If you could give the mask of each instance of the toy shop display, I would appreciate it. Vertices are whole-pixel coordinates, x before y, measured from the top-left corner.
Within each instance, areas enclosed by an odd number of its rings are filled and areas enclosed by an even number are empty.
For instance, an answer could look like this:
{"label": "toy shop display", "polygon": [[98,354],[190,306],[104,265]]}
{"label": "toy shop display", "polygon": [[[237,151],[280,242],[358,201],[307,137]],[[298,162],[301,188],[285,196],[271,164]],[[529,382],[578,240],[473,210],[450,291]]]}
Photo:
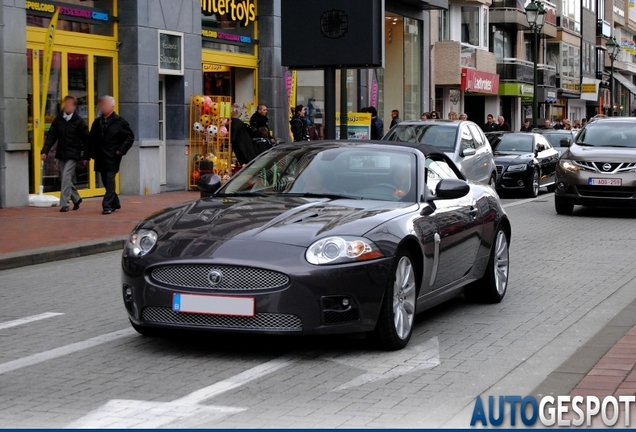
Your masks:
{"label": "toy shop display", "polygon": [[230,139],[230,131],[232,107],[231,97],[196,95],[191,97],[190,121],[192,126],[190,130],[189,153],[190,160],[189,167],[189,185],[191,189],[197,189],[197,182],[203,174],[219,174],[225,183],[230,177],[233,169],[232,158],[232,151]]}

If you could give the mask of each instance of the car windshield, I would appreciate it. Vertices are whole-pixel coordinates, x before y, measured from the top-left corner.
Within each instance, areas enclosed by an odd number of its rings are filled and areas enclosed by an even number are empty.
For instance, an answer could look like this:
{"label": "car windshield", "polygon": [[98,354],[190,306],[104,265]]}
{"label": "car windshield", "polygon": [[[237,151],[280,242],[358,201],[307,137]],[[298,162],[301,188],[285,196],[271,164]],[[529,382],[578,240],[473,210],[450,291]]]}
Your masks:
{"label": "car windshield", "polygon": [[390,131],[384,139],[390,141],[424,144],[436,147],[443,151],[452,152],[455,150],[455,146],[458,127],[453,124],[406,124],[404,125],[400,124]]}
{"label": "car windshield", "polygon": [[533,151],[534,136],[526,134],[508,134],[501,136],[498,142],[493,142],[495,152],[513,152],[528,153]]}
{"label": "car windshield", "polygon": [[377,149],[358,147],[340,147],[332,148],[305,146],[276,148],[261,156],[235,176],[219,191],[218,195],[226,196],[231,195],[288,195],[293,196],[360,199],[370,199],[386,201],[416,201],[416,158],[414,154],[403,150]]}
{"label": "car windshield", "polygon": [[623,147],[636,148],[636,124],[633,122],[616,122],[618,121],[604,122],[601,121],[588,124],[585,128],[581,130],[576,139],[576,143],[584,146],[607,147]]}
{"label": "car windshield", "polygon": [[561,147],[561,141],[563,138],[567,138],[572,139],[572,134],[569,132],[565,133],[543,133],[544,137],[548,140],[553,147]]}

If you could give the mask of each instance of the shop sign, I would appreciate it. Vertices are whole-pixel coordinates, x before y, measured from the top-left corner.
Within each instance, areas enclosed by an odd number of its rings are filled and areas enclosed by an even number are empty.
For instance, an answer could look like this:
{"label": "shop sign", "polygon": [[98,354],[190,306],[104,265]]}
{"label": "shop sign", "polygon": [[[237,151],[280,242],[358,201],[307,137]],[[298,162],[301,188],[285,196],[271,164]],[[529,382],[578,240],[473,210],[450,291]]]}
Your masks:
{"label": "shop sign", "polygon": [[500,83],[498,94],[502,96],[513,96],[527,98],[532,98],[534,94],[534,89],[532,85],[517,83]]}
{"label": "shop sign", "polygon": [[234,22],[241,22],[245,27],[256,20],[256,0],[200,0],[201,9],[203,13],[208,15],[215,14]]}
{"label": "shop sign", "polygon": [[253,39],[249,36],[245,36],[234,34],[203,29],[201,33],[203,37],[213,39],[218,39],[233,42],[238,42],[242,43],[251,44]]}
{"label": "shop sign", "polygon": [[581,86],[581,92],[584,93],[597,93],[596,84],[594,83],[583,83]]}
{"label": "shop sign", "polygon": [[228,66],[216,64],[208,63],[203,63],[202,68],[204,73],[205,72],[230,72],[231,68]]}
{"label": "shop sign", "polygon": [[464,68],[463,67],[461,75],[461,91],[486,94],[498,94],[499,88],[499,75],[478,71],[474,69]]}
{"label": "shop sign", "polygon": [[[353,113],[351,112],[347,114],[347,127],[348,135],[347,139],[354,140],[366,140],[370,139],[371,127],[371,113]],[[336,139],[340,139],[339,135],[340,133],[340,112],[336,112]]]}
{"label": "shop sign", "polygon": [[72,19],[80,19],[97,21],[108,22],[110,18],[109,14],[105,11],[79,7],[71,7],[65,4],[36,1],[25,1],[25,10],[33,12],[53,15],[57,6],[60,10],[60,16],[63,20],[66,17]]}
{"label": "shop sign", "polygon": [[184,70],[183,53],[184,49],[183,42],[183,33],[163,31],[159,31],[159,74],[176,75],[184,75]]}

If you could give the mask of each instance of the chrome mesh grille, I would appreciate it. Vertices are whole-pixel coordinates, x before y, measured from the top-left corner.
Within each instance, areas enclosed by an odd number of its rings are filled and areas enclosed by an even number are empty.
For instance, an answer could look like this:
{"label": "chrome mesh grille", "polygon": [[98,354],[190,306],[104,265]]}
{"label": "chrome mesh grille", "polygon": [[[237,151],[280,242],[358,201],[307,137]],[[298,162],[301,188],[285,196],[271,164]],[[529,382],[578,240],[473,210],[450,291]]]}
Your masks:
{"label": "chrome mesh grille", "polygon": [[143,320],[152,323],[186,325],[216,328],[239,329],[266,330],[289,331],[298,331],[302,330],[302,322],[298,316],[289,314],[262,313],[258,313],[253,317],[243,317],[188,313],[178,313],[169,308],[161,307],[148,307],[143,310],[142,316]]}
{"label": "chrome mesh grille", "polygon": [[[151,276],[155,281],[172,286],[183,288],[194,288],[224,290],[254,290],[279,288],[289,284],[289,278],[284,274],[272,271],[253,268],[211,265],[173,265],[171,266],[159,267],[152,270]],[[221,275],[220,281],[214,285],[210,280],[211,271]]]}
{"label": "chrome mesh grille", "polygon": [[504,167],[500,165],[497,165],[496,167],[497,175],[499,175],[499,176],[503,173],[503,169]]}

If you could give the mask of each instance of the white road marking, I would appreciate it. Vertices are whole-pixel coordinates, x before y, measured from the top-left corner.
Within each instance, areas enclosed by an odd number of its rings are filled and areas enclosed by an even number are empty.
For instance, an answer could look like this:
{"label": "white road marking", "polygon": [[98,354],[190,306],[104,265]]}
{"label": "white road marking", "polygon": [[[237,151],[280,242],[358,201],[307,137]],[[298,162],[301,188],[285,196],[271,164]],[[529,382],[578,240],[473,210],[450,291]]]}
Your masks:
{"label": "white road marking", "polygon": [[0,330],[2,330],[33,322],[39,321],[57,316],[64,315],[63,313],[48,312],[41,314],[9,321],[4,322],[0,323]]}
{"label": "white road marking", "polygon": [[18,359],[0,364],[0,375],[3,374],[64,356],[113,341],[122,338],[130,336],[137,333],[131,328],[117,331],[92,338],[28,356]]}
{"label": "white road marking", "polygon": [[201,405],[204,401],[220,395],[285,367],[293,363],[295,359],[283,356],[249,369],[239,374],[193,392],[171,402],[161,402],[130,400],[113,400],[68,425],[67,428],[154,428],[165,427],[175,422],[175,427],[183,428],[207,425],[226,416],[247,410],[243,408],[211,405]]}
{"label": "white road marking", "polygon": [[531,198],[520,200],[510,203],[503,205],[503,208],[507,208],[516,206],[543,199],[546,198],[550,198],[554,196],[554,193],[549,193],[547,194],[541,195],[535,198]]}
{"label": "white road marking", "polygon": [[367,353],[364,357],[357,353],[348,353],[326,359],[340,364],[365,370],[363,374],[337,387],[334,391],[355,387],[385,379],[393,379],[406,374],[432,368],[440,364],[440,353],[438,336],[417,345],[410,345],[402,350],[393,352]]}

